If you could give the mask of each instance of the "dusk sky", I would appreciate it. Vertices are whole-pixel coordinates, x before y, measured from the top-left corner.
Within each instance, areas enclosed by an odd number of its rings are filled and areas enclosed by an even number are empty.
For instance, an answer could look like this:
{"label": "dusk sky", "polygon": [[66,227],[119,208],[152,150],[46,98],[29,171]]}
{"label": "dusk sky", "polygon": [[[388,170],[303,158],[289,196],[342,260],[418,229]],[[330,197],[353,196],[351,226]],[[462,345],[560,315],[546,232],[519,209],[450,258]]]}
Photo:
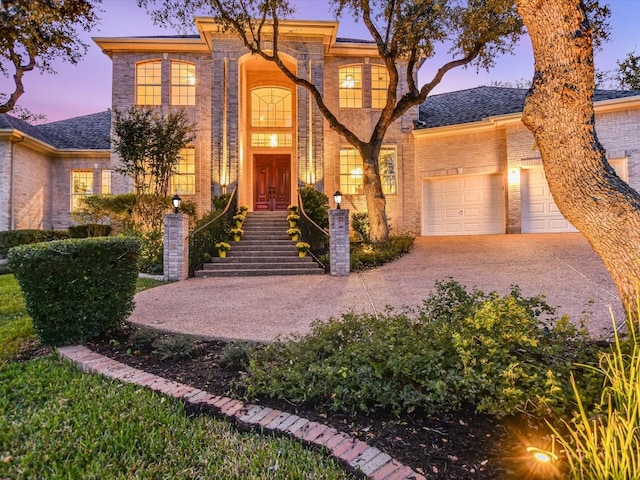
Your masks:
{"label": "dusk sky", "polygon": [[[18,103],[35,113],[45,114],[48,122],[106,110],[111,107],[111,62],[92,41],[90,37],[112,37],[154,35],[168,35],[176,32],[154,26],[145,11],[137,7],[134,0],[103,0],[100,24],[89,34],[83,34],[84,41],[90,45],[87,55],[75,66],[60,62],[55,65],[58,75],[41,75],[36,72],[28,72],[24,78],[26,92]],[[448,73],[434,93],[439,93],[489,84],[494,81],[512,82],[532,77],[533,61],[529,39],[524,37],[513,55],[502,57],[496,63],[496,67],[489,72],[476,72],[475,68],[457,69]],[[611,39],[604,47],[603,51],[596,53],[596,65],[599,69],[608,70],[615,68],[616,62],[630,52],[640,53],[640,0],[609,0],[612,12],[611,24],[612,28]],[[310,20],[334,20],[326,2],[321,0],[296,0],[297,11],[295,18]],[[353,38],[369,38],[363,23],[355,24],[342,19],[338,36]],[[432,71],[442,63],[444,57],[438,57],[435,61],[429,61],[422,68],[420,78],[426,80],[432,75]],[[0,76],[0,91],[7,92],[9,88],[8,80]],[[195,33],[195,28],[191,28],[190,33]]]}

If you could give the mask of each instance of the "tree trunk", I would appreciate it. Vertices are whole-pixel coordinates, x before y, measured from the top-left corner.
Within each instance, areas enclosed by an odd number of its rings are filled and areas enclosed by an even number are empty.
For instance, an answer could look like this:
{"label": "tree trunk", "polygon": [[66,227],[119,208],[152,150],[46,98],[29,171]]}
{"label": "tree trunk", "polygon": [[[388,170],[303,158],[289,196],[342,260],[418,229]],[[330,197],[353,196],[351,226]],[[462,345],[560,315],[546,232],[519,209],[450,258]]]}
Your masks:
{"label": "tree trunk", "polygon": [[383,243],[387,241],[389,236],[389,229],[386,214],[386,199],[382,189],[381,179],[379,173],[378,162],[366,158],[363,162],[363,187],[367,205],[367,209],[370,227],[370,240],[374,243]]}
{"label": "tree trunk", "polygon": [[594,75],[592,35],[581,0],[516,0],[517,7],[530,35],[534,51],[535,71],[533,85],[525,104],[522,121],[532,132],[542,157],[544,169],[552,195],[562,214],[585,236],[604,263],[617,287],[623,306],[628,309],[636,305],[640,272],[640,195],[617,176],[606,160],[605,151],[597,139],[593,106]]}

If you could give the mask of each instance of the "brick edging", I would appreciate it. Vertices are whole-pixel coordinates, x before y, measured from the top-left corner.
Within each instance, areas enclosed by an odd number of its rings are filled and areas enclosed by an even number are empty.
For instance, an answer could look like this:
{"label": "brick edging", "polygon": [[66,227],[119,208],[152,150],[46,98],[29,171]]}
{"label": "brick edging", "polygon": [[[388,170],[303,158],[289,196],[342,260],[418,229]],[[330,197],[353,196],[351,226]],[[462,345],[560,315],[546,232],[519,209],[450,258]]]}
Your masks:
{"label": "brick edging", "polygon": [[190,406],[211,408],[221,416],[241,426],[249,428],[261,428],[271,432],[286,435],[291,438],[326,449],[342,464],[371,480],[427,480],[424,476],[415,472],[409,467],[400,463],[387,454],[357,439],[326,425],[305,419],[289,413],[257,405],[247,405],[232,398],[213,395],[205,391],[131,367],[97,353],[83,346],[78,345],[57,348],[62,357],[72,362],[81,370],[88,373],[97,373],[105,377],[145,387],[184,401]]}

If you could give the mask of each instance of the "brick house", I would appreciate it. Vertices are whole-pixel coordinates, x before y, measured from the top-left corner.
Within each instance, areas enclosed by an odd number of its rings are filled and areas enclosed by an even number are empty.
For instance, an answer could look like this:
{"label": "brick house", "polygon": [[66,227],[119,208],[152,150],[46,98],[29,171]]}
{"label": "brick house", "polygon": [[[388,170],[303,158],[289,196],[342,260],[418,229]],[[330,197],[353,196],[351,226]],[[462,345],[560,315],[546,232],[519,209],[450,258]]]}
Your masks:
{"label": "brick house", "polygon": [[[93,39],[113,61],[113,109],[126,110],[132,105],[185,110],[197,127],[195,141],[185,149],[171,189],[198,204],[200,214],[209,210],[212,196],[238,186],[238,201],[255,211],[282,210],[295,201],[298,186],[312,184],[330,196],[336,190],[343,192],[343,206],[353,211],[365,211],[360,160],[355,150],[328,125],[305,89],[293,85],[275,66],[247,53],[240,41],[207,18],[196,18],[197,36],[103,38]],[[548,190],[533,138],[520,121],[526,90],[480,86],[473,89],[431,96],[424,104],[408,111],[387,133],[380,160],[388,213],[394,232],[409,231],[419,235],[462,235],[570,231],[574,228],[558,213]],[[130,180],[112,172],[119,159],[110,151],[109,134],[111,111],[33,127],[6,115],[0,118],[0,230],[23,228],[64,228],[71,222],[70,211],[79,196],[98,192],[119,193],[131,190]],[[315,84],[338,117],[364,134],[370,130],[386,98],[386,72],[372,42],[337,38],[337,22],[289,21],[280,26],[284,35],[278,47],[292,70]],[[640,186],[640,95],[636,92],[598,91],[595,100],[598,135],[614,168],[637,190]]]}

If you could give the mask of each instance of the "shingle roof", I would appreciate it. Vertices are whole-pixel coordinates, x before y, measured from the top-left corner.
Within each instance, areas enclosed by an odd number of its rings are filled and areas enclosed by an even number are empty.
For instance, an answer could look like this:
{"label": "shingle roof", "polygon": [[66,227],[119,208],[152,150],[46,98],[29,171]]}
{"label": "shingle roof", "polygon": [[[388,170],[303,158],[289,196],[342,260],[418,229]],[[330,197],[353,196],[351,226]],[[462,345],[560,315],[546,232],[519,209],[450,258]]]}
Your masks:
{"label": "shingle roof", "polygon": [[[475,88],[430,96],[419,108],[419,117],[420,123],[418,128],[430,128],[476,122],[488,117],[522,112],[526,95],[528,89],[483,86]],[[594,101],[598,101],[640,95],[640,92],[634,91],[606,90],[596,90],[594,94]]]}
{"label": "shingle roof", "polygon": [[0,115],[0,129],[15,129],[59,149],[102,150],[109,150],[111,147],[110,142],[111,110],[35,126],[8,115]]}

